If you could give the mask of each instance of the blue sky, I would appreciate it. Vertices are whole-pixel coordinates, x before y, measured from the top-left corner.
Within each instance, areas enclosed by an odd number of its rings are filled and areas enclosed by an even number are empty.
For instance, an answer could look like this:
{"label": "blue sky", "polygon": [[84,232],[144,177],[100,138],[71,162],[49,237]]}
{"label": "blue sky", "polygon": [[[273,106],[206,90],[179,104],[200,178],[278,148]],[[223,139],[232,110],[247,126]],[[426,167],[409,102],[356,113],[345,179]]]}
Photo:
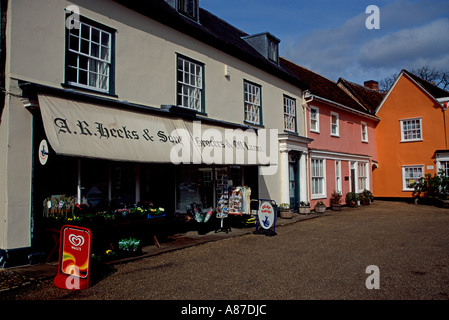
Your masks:
{"label": "blue sky", "polygon": [[[449,0],[383,0],[379,1],[351,0],[317,0],[313,1],[297,0],[200,0],[200,6],[245,32],[251,34],[268,31],[281,40],[280,55],[296,63],[331,79],[337,81],[339,77],[361,84],[366,80],[380,80],[405,68],[409,70],[427,65],[438,70],[449,70]],[[371,15],[364,12],[369,5],[377,5],[380,10],[380,29],[368,30],[365,25],[366,19]]]}

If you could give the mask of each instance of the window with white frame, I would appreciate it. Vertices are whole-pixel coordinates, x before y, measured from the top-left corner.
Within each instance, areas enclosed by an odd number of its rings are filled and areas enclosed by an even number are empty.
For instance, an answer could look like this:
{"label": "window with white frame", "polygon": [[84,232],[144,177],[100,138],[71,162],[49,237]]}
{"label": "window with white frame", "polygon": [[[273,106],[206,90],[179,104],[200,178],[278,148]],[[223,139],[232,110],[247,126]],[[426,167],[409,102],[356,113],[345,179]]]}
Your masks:
{"label": "window with white frame", "polygon": [[416,141],[422,141],[422,119],[420,118],[416,118],[412,119],[408,119],[400,120],[401,130],[401,141],[403,142]]}
{"label": "window with white frame", "polygon": [[416,166],[403,166],[402,169],[402,173],[403,191],[411,191],[415,190],[410,186],[414,183],[419,181],[418,180],[424,176],[424,165],[418,165]]}
{"label": "window with white frame", "polygon": [[326,196],[325,185],[325,160],[323,159],[311,159],[311,184],[312,198],[322,198]]}
{"label": "window with white frame", "polygon": [[202,112],[204,111],[203,100],[203,64],[197,62],[182,56],[178,56],[177,63],[177,104],[180,106]]}
{"label": "window with white frame", "polygon": [[244,80],[244,95],[245,117],[245,121],[253,124],[262,125],[261,108],[261,86],[252,83]]}
{"label": "window with white frame", "polygon": [[358,191],[358,192],[362,192],[366,189],[369,189],[367,182],[368,181],[367,176],[368,176],[367,171],[367,167],[368,167],[366,162],[358,162],[357,167],[357,179],[358,185],[357,183]]}
{"label": "window with white frame", "polygon": [[287,96],[284,95],[284,130],[292,132],[296,132],[296,100]]}
{"label": "window with white frame", "polygon": [[365,122],[361,122],[361,136],[362,142],[368,142],[368,128],[366,123]]}
{"label": "window with white frame", "polygon": [[331,135],[334,136],[339,136],[339,117],[338,113],[332,112],[331,113]]}
{"label": "window with white frame", "polygon": [[319,133],[319,108],[311,106],[310,109],[310,129],[311,131]]}
{"label": "window with white frame", "polygon": [[443,174],[447,177],[449,177],[449,161],[439,161],[438,170],[439,172],[443,172]]}
{"label": "window with white frame", "polygon": [[336,192],[340,193],[341,195],[342,191],[342,187],[341,172],[341,161],[335,161],[335,171],[336,183],[335,188]]}
{"label": "window with white frame", "polygon": [[112,64],[113,46],[113,30],[97,23],[81,17],[79,23],[79,27],[68,29],[67,33],[66,68],[66,83],[75,86],[113,94]]}

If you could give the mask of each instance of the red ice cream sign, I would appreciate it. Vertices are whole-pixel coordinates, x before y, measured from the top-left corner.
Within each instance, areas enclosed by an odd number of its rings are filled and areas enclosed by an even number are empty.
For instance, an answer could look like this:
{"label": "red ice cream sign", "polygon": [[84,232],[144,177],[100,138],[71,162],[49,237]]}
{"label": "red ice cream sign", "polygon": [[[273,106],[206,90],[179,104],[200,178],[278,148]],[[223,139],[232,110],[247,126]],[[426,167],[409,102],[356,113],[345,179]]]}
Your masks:
{"label": "red ice cream sign", "polygon": [[64,226],[61,230],[61,242],[59,264],[58,274],[55,279],[54,282],[57,287],[68,289],[80,289],[87,288],[89,284],[90,258],[91,254],[91,242],[92,238],[90,229],[74,226]]}

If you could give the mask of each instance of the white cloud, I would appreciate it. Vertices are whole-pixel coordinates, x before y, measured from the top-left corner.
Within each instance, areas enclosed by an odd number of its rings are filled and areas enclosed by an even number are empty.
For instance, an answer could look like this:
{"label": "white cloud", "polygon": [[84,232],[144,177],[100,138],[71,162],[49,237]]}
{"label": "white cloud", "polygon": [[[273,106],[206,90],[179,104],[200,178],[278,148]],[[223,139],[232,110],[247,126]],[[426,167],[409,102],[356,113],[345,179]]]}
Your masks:
{"label": "white cloud", "polygon": [[449,66],[449,21],[447,17],[449,12],[449,2],[438,0],[411,1],[397,0],[390,4],[380,8],[380,30],[366,30],[365,21],[368,15],[364,13],[347,20],[340,27],[332,29],[328,28],[315,31],[299,39],[284,41],[283,53],[287,58],[316,72],[335,80],[341,77],[360,83],[369,79],[380,80],[385,77],[398,72],[403,68],[412,69],[428,65],[437,69],[447,70]]}
{"label": "white cloud", "polygon": [[[361,48],[357,60],[365,67],[371,68],[382,67],[407,66],[420,67],[416,64],[425,62],[433,67],[437,68],[436,63],[440,64],[449,59],[449,19],[441,19],[419,27],[408,29],[404,29],[384,36],[366,43]],[[449,65],[445,65],[447,69]]]}

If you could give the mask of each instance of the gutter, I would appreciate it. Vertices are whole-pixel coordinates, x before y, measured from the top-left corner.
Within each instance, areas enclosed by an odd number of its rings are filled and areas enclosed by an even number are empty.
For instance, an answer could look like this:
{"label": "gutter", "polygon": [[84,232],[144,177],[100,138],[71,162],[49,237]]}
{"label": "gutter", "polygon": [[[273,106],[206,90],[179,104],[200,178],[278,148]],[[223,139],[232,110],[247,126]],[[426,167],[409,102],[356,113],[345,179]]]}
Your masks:
{"label": "gutter", "polygon": [[312,94],[310,94],[311,99],[307,101],[306,99],[307,104],[315,99],[322,101],[326,103],[331,104],[339,108],[349,112],[354,113],[361,116],[372,119],[373,120],[378,121],[382,120],[380,118],[374,115],[372,115],[356,110],[353,109],[338,103]]}

